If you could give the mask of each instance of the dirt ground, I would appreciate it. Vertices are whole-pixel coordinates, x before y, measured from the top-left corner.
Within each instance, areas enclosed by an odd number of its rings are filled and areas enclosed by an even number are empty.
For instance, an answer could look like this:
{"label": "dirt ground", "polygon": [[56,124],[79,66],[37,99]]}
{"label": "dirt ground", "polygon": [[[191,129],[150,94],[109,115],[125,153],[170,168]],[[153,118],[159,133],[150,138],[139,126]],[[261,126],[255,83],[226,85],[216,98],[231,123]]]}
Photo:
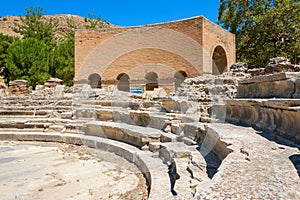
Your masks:
{"label": "dirt ground", "polygon": [[85,147],[58,143],[22,142],[0,141],[0,189],[1,199],[45,199],[43,200],[52,199],[145,199],[147,196],[147,187],[144,177],[135,165],[120,157],[112,153],[97,150]]}

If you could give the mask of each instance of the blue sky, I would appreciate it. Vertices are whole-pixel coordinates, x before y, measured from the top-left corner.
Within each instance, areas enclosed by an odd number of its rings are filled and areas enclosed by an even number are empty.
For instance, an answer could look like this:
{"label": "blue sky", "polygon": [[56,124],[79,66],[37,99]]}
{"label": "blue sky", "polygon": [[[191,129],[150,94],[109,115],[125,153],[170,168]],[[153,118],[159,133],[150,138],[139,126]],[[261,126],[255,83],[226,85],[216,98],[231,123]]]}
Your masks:
{"label": "blue sky", "polygon": [[120,1],[110,0],[0,0],[0,16],[15,15],[25,15],[25,8],[43,7],[45,14],[72,14],[87,17],[90,12],[96,16],[102,16],[103,19],[113,24],[123,26],[127,26],[142,25],[170,21],[202,15],[216,23],[219,4],[219,0],[174,0],[170,1],[166,0],[124,0]]}

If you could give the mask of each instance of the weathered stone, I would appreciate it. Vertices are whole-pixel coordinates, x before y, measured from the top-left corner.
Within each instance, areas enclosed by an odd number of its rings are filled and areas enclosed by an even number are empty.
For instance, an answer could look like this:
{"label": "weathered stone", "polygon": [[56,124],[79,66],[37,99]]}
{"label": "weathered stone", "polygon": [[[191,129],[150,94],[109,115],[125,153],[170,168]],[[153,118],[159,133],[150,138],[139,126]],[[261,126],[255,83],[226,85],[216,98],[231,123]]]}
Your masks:
{"label": "weathered stone", "polygon": [[73,113],[71,112],[65,112],[61,113],[61,118],[64,119],[72,119],[73,115]]}
{"label": "weathered stone", "polygon": [[235,72],[246,72],[248,69],[247,63],[243,63],[239,62],[238,63],[234,63],[232,66],[231,64],[230,71]]}
{"label": "weathered stone", "polygon": [[46,80],[44,84],[44,87],[47,88],[55,88],[57,86],[62,85],[63,82],[64,81],[58,78],[51,78],[47,80]]}
{"label": "weathered stone", "polygon": [[272,97],[281,98],[292,98],[295,91],[295,84],[293,80],[281,80],[283,81],[262,82],[260,83],[242,84],[237,87],[237,97],[240,98],[274,98]]}
{"label": "weathered stone", "polygon": [[184,123],[183,126],[184,135],[189,138],[197,142],[202,143],[205,137],[206,131],[204,125],[199,123]]}
{"label": "weathered stone", "polygon": [[173,124],[172,122],[171,127],[171,131],[173,134],[180,135],[182,134],[183,130],[180,124]]}
{"label": "weathered stone", "polygon": [[157,152],[161,147],[161,143],[159,142],[150,142],[149,145],[149,150],[152,152]]}
{"label": "weathered stone", "polygon": [[172,142],[176,141],[177,137],[177,136],[168,132],[169,133],[166,133],[162,132],[161,135],[160,141],[163,142]]}
{"label": "weathered stone", "polygon": [[235,122],[242,123],[256,127],[266,130],[273,131],[280,133],[282,136],[294,141],[297,141],[297,138],[300,133],[300,124],[298,123],[300,120],[300,104],[299,100],[261,100],[228,100],[226,106],[227,104],[227,115],[226,117],[227,121],[231,121]]}
{"label": "weathered stone", "polygon": [[300,79],[297,79],[295,82],[295,92],[293,96],[293,98],[298,98],[299,100],[300,96]]}
{"label": "weathered stone", "polygon": [[135,124],[139,126],[143,126],[147,127],[150,124],[151,118],[149,114],[150,113],[142,112],[136,111],[138,112],[130,112],[129,117],[130,115],[130,117],[134,123]]}
{"label": "weathered stone", "polygon": [[97,119],[101,121],[112,121],[113,119],[113,111],[110,109],[97,109],[96,112]]}
{"label": "weathered stone", "polygon": [[288,77],[286,73],[279,73],[275,74],[259,76],[256,76],[252,78],[249,79],[239,80],[239,85],[243,84],[256,83],[269,82],[274,81],[278,81],[288,79]]}
{"label": "weathered stone", "polygon": [[177,101],[172,99],[163,99],[162,102],[162,106],[167,112],[171,113],[176,112],[174,113],[179,112],[181,111],[181,109],[180,102]]}
{"label": "weathered stone", "polygon": [[92,135],[97,136],[104,137],[121,141],[137,146],[141,147],[147,144],[152,141],[160,141],[162,132],[158,130],[146,127],[140,127],[132,125],[112,122],[107,122],[93,121],[87,123],[87,126],[85,130],[85,134],[88,135]]}
{"label": "weathered stone", "polygon": [[179,137],[178,136],[177,141],[183,142],[185,144],[190,146],[198,144],[197,143],[197,142],[189,138],[185,137]]}
{"label": "weathered stone", "polygon": [[269,64],[291,64],[289,59],[285,57],[273,57],[275,58],[270,58],[269,60]]}
{"label": "weathered stone", "polygon": [[172,126],[168,125],[164,128],[164,132],[166,133],[170,133],[171,131],[171,127]]}
{"label": "weathered stone", "polygon": [[216,120],[210,117],[201,117],[200,120],[200,122],[207,123],[212,123]]}
{"label": "weathered stone", "polygon": [[27,81],[25,80],[17,80],[13,81],[10,81],[9,84],[9,93],[12,94],[16,95],[29,94],[29,86]]}

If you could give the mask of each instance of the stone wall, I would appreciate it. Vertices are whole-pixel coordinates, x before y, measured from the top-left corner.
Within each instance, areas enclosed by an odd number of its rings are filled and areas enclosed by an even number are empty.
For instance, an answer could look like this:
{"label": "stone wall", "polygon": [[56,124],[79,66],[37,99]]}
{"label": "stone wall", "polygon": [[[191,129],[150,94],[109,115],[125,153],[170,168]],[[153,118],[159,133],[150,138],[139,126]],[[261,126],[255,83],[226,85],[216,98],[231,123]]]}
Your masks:
{"label": "stone wall", "polygon": [[265,100],[257,99],[248,100],[244,99],[236,99],[234,100],[227,100],[227,109],[226,118],[228,122],[235,122],[249,125],[263,130],[270,131],[274,131],[278,133],[284,137],[300,144],[300,99],[288,100],[282,100],[263,99]]}
{"label": "stone wall", "polygon": [[9,93],[12,94],[16,95],[29,94],[29,86],[27,81],[25,80],[13,80],[15,81],[10,81],[9,84]]}
{"label": "stone wall", "polygon": [[282,73],[268,74],[269,75],[256,76],[250,79],[240,80],[237,89],[237,99],[229,100],[226,101],[226,121],[231,122],[240,123],[248,125],[264,130],[276,132],[288,139],[295,142],[300,143],[300,99],[299,101],[300,93],[300,72],[280,72]]}
{"label": "stone wall", "polygon": [[252,77],[254,78],[239,81],[239,84],[237,88],[238,98],[300,98],[300,72],[282,72],[284,73],[279,73],[267,75]]}

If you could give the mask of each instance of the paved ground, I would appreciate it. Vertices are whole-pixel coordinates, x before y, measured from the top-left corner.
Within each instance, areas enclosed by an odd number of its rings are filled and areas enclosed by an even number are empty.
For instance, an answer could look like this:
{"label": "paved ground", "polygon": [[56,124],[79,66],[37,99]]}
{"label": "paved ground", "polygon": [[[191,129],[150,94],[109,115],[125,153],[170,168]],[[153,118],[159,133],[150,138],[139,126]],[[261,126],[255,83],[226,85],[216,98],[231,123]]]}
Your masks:
{"label": "paved ground", "polygon": [[229,154],[227,158],[223,162],[217,174],[213,177],[211,185],[204,191],[197,195],[197,199],[246,199],[269,199],[300,200],[300,165],[300,153],[299,146],[289,142],[271,133],[261,133],[254,130],[253,128],[241,127],[228,124],[214,124],[211,127],[218,132],[223,141],[227,141],[235,150],[234,152]]}
{"label": "paved ground", "polygon": [[139,170],[132,164],[122,158],[110,153],[77,146],[56,143],[18,142],[14,142],[0,141],[0,189],[1,199],[64,199],[144,199],[147,194],[145,181]]}

